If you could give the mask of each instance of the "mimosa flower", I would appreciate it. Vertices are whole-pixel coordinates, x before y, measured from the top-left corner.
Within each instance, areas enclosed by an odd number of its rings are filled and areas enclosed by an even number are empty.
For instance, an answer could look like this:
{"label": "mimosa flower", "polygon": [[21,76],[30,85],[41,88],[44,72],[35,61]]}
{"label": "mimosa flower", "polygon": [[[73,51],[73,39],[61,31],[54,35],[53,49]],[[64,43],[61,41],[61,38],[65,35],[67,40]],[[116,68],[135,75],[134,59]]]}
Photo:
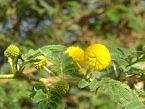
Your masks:
{"label": "mimosa flower", "polygon": [[83,62],[84,60],[84,52],[81,48],[77,47],[75,47],[71,46],[73,47],[68,47],[66,51],[65,50],[66,55],[67,53],[69,57],[70,56],[74,61],[79,62]]}
{"label": "mimosa flower", "polygon": [[54,83],[54,90],[59,94],[63,96],[64,95],[69,91],[69,84],[67,82],[60,80],[61,81],[56,81],[58,82]]}
{"label": "mimosa flower", "polygon": [[16,46],[12,44],[11,45],[7,47],[8,48],[4,51],[4,55],[9,58],[13,59],[17,58],[20,54],[20,49]]}
{"label": "mimosa flower", "polygon": [[85,59],[85,63],[88,65],[89,65],[89,67],[95,70],[102,70],[106,68],[109,64],[111,61],[111,56],[109,51],[108,48],[105,48],[107,47],[101,44],[94,44],[90,45],[87,49],[86,47],[85,53],[85,57],[84,55]]}
{"label": "mimosa flower", "polygon": [[39,56],[38,56],[34,59],[39,60],[33,63],[33,64],[35,68],[39,70],[39,69],[43,69],[46,65],[47,67],[48,62],[47,58],[45,56],[41,55]]}

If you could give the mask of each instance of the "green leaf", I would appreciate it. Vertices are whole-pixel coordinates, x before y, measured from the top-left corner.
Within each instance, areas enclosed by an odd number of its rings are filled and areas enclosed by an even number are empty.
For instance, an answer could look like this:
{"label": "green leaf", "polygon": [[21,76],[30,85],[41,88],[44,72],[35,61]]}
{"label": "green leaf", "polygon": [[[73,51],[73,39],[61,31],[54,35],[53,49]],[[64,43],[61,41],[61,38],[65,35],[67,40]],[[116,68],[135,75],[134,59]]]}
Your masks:
{"label": "green leaf", "polygon": [[78,87],[80,88],[84,88],[88,86],[89,86],[89,82],[84,79],[83,78],[80,82],[79,80]]}
{"label": "green leaf", "polygon": [[41,48],[40,49],[44,52],[48,50],[55,52],[61,52],[65,50],[65,46],[61,45],[48,45],[46,46],[45,46]]}
{"label": "green leaf", "polygon": [[96,79],[94,79],[90,82],[90,86],[89,87],[91,91],[97,91],[95,90],[99,87],[98,82]]}
{"label": "green leaf", "polygon": [[49,109],[50,105],[47,101],[43,101],[38,104],[38,109]]}
{"label": "green leaf", "polygon": [[42,102],[40,101],[46,100],[47,96],[47,94],[46,94],[41,90],[43,89],[39,89],[39,91],[38,89],[35,95],[35,96],[31,99],[37,103]]}
{"label": "green leaf", "polygon": [[97,91],[97,94],[103,93],[109,96],[112,100],[113,101],[116,103],[118,103],[125,109],[145,109],[145,105],[140,101],[136,93],[130,89],[127,85],[115,80],[107,79],[102,79],[99,84],[99,87]]}
{"label": "green leaf", "polygon": [[64,55],[64,53],[60,52],[56,52],[58,53],[52,53],[52,55],[47,58],[53,63],[53,66],[51,67],[51,71],[55,73],[57,75],[58,75],[61,74],[59,75],[66,74],[74,76],[79,74],[77,70],[77,67],[73,64],[71,59]]}
{"label": "green leaf", "polygon": [[22,58],[28,63],[26,64],[33,62],[35,57],[39,55],[43,55],[47,57],[49,61],[53,64],[50,69],[51,71],[57,75],[62,74],[68,74],[73,76],[77,76],[79,75],[77,67],[73,64],[71,59],[64,54],[64,52],[66,48],[65,46],[61,45],[49,45],[45,46],[41,48],[37,49],[39,50],[34,50],[32,49],[28,51],[29,52],[23,55],[22,54]]}
{"label": "green leaf", "polygon": [[36,50],[31,49],[26,53],[22,55],[22,58],[25,59],[31,58],[37,56],[35,55],[39,56],[37,55],[42,54],[48,57],[49,57],[53,56],[53,52],[63,52],[65,50],[65,46],[61,45],[49,45],[45,46]]}

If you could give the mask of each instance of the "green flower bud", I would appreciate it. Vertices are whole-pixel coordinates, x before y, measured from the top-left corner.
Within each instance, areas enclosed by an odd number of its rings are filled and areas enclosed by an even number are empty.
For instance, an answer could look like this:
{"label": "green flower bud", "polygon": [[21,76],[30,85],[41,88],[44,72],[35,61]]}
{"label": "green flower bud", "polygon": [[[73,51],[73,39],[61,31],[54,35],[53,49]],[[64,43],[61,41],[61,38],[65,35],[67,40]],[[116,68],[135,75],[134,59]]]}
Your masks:
{"label": "green flower bud", "polygon": [[60,80],[61,81],[56,81],[58,82],[54,83],[54,90],[59,94],[63,96],[64,95],[68,92],[69,88],[69,84],[67,82]]}
{"label": "green flower bud", "polygon": [[8,47],[4,52],[4,55],[9,58],[13,59],[17,58],[20,54],[20,49],[16,46],[12,44],[9,46]]}
{"label": "green flower bud", "polygon": [[42,55],[38,56],[34,59],[39,60],[33,63],[34,66],[37,70],[42,69],[46,66],[47,66],[48,62],[47,58],[45,56]]}

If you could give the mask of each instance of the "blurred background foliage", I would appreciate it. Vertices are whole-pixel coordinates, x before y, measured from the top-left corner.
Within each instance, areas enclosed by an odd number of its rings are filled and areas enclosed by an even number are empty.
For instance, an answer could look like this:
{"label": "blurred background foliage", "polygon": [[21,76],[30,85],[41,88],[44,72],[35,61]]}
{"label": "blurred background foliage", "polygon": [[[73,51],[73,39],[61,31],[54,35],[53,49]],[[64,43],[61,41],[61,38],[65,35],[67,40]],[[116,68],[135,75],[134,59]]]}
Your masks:
{"label": "blurred background foliage", "polygon": [[[79,44],[85,46],[91,43],[96,42],[102,42],[107,44],[110,48],[116,46],[132,47],[136,47],[139,49],[144,45],[145,41],[145,0],[0,0],[0,64],[0,73],[8,73],[9,66],[6,64],[4,64],[4,60],[3,52],[8,45],[12,43],[19,45],[23,52],[27,52],[28,49],[33,48],[35,49],[43,46],[49,44],[62,44],[66,45]],[[38,109],[35,105],[32,100],[28,99],[29,95],[28,91],[33,88],[25,82],[13,81],[0,81],[0,109]],[[66,104],[66,109],[122,109],[118,106],[116,107],[107,95],[101,95],[95,96],[90,92],[86,91],[87,89],[81,91],[75,87],[70,90],[70,95],[66,96],[65,100]]]}

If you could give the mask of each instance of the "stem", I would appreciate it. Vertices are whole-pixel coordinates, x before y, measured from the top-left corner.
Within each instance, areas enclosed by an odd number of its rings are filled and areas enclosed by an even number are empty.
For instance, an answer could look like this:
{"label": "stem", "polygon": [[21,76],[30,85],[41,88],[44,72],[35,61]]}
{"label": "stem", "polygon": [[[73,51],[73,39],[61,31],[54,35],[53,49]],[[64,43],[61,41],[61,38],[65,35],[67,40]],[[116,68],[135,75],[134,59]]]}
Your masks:
{"label": "stem", "polygon": [[0,75],[0,79],[14,79],[14,74],[2,74],[4,75]]}
{"label": "stem", "polygon": [[3,79],[1,80],[6,79],[11,79],[24,80],[30,82],[41,83],[47,86],[49,86],[53,84],[55,82],[59,80],[64,80],[68,82],[69,83],[74,84],[72,85],[77,85],[78,81],[78,80],[73,78],[69,76],[64,76],[66,77],[62,76],[64,77],[56,77],[42,78],[31,77],[26,75],[22,73],[21,73],[17,75],[13,74],[1,74],[0,76],[0,80]]}
{"label": "stem", "polygon": [[50,70],[46,67],[43,68],[48,72],[49,76],[51,74],[53,76],[55,76],[55,74]]}
{"label": "stem", "polygon": [[53,72],[46,67],[43,68],[49,73],[51,73]]}
{"label": "stem", "polygon": [[8,58],[8,61],[11,67],[12,71],[12,73],[16,73],[17,67],[17,59],[14,59]]}
{"label": "stem", "polygon": [[0,75],[0,79],[18,79],[22,80],[35,81],[40,81],[39,78],[30,77],[22,73],[21,75],[21,73],[16,75],[14,74],[2,74]]}
{"label": "stem", "polygon": [[119,76],[119,72],[118,74],[115,63],[113,61],[113,67],[115,75],[117,78]]}
{"label": "stem", "polygon": [[13,64],[13,62],[11,58],[8,58],[8,61],[11,67],[12,71],[12,73],[14,73]]}

